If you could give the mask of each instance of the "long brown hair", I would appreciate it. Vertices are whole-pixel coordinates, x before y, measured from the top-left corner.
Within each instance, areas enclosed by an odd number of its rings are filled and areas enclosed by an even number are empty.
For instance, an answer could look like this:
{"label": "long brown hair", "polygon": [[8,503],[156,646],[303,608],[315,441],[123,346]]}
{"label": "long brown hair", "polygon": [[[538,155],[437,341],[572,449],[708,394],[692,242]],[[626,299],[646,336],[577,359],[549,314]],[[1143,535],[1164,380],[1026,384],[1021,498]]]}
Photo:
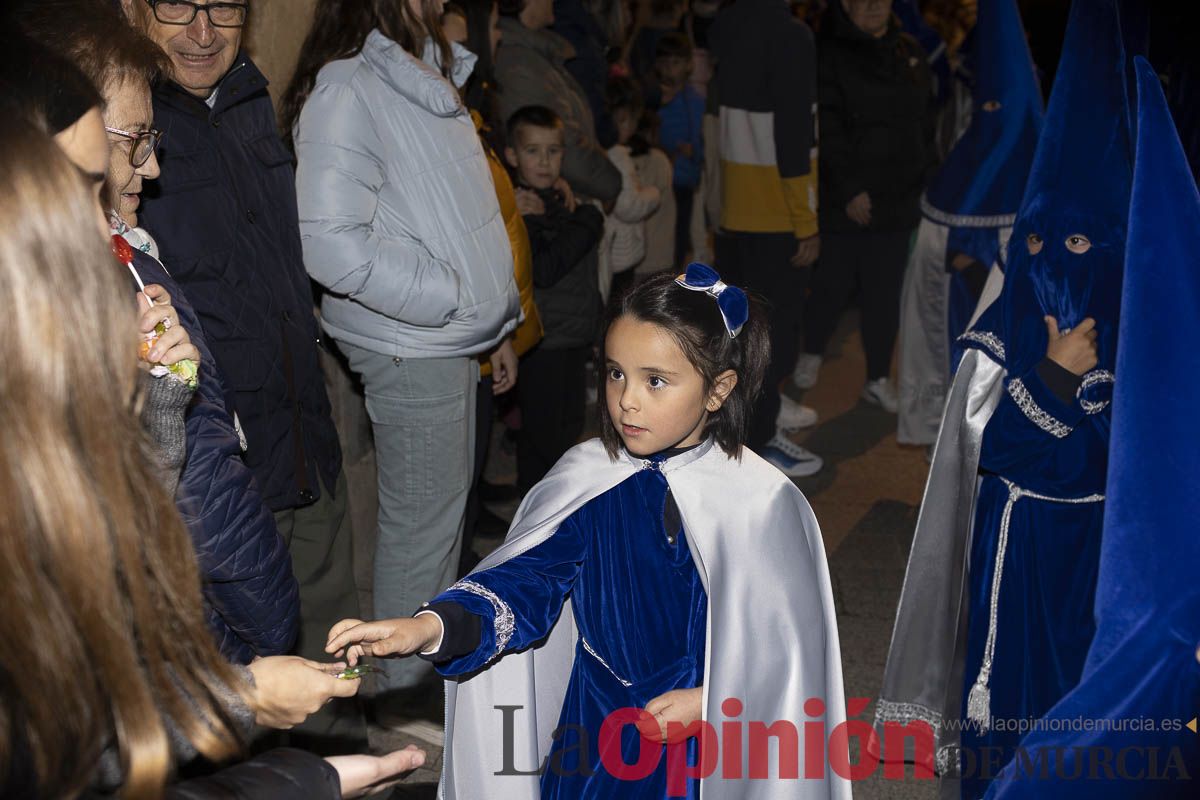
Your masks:
{"label": "long brown hair", "polygon": [[202,616],[199,575],[190,542],[171,500],[157,482],[138,417],[135,314],[130,283],[101,238],[96,200],[79,172],[38,127],[9,118],[0,121],[0,214],[6,222],[0,237],[0,409],[0,684],[0,787],[16,759],[30,759],[16,771],[35,775],[38,796],[74,796],[89,783],[103,745],[115,738],[125,775],[124,798],[159,797],[171,765],[164,720],[168,718],[207,758],[224,758],[239,746],[216,698],[222,686],[249,691],[215,649]]}
{"label": "long brown hair", "polygon": [[298,64],[283,98],[280,113],[281,134],[290,148],[294,126],[322,68],[332,61],[349,58],[360,53],[369,33],[376,28],[385,36],[398,44],[411,55],[419,59],[423,54],[426,37],[431,37],[439,51],[442,76],[449,76],[453,65],[452,49],[442,29],[439,5],[435,0],[420,0],[421,16],[414,15],[407,0],[317,0],[312,23],[302,48]]}

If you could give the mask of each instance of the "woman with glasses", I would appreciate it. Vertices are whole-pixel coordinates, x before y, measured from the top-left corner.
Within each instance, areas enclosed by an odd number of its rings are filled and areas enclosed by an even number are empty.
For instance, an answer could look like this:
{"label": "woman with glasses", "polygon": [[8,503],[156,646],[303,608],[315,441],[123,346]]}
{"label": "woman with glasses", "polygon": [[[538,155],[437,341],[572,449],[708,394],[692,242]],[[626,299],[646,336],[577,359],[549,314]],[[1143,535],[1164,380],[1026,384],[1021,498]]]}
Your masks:
{"label": "woman with glasses", "polygon": [[180,330],[189,334],[200,353],[199,387],[186,415],[186,458],[175,499],[189,527],[205,576],[205,595],[210,623],[222,652],[236,663],[288,652],[295,638],[299,613],[296,582],[286,548],[242,458],[239,436],[226,401],[226,382],[217,369],[208,342],[191,303],[160,262],[157,244],[138,224],[139,196],[146,182],[159,176],[159,165],[154,151],[161,135],[152,126],[151,81],[168,66],[163,51],[97,0],[40,0],[19,13],[17,22],[29,35],[75,64],[100,92],[100,107],[108,149],[101,199],[107,211],[110,234],[121,235],[136,252],[131,263],[157,305],[166,299],[177,309]]}

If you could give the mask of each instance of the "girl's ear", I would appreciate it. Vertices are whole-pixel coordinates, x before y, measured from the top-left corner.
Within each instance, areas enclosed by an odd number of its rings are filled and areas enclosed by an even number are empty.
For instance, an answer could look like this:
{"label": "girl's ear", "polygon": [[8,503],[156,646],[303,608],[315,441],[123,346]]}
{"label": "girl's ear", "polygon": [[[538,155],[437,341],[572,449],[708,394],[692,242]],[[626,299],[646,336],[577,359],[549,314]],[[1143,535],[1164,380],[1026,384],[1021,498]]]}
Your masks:
{"label": "girl's ear", "polygon": [[732,370],[727,370],[717,376],[706,402],[706,409],[710,414],[719,410],[735,387],[738,381],[737,373]]}

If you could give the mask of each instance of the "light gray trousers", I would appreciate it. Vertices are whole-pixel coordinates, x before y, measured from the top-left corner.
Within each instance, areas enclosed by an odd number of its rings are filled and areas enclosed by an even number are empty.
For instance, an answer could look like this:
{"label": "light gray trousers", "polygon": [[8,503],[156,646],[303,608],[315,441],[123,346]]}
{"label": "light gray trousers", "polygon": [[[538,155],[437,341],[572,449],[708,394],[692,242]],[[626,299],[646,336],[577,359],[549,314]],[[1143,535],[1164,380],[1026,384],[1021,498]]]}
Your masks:
{"label": "light gray trousers", "polygon": [[[474,358],[397,359],[338,342],[352,369],[362,380],[375,441],[379,495],[378,536],[374,566],[374,618],[410,617],[418,607],[455,581],[474,454],[475,396],[479,376],[478,363]],[[414,687],[430,672],[431,664],[418,658],[384,659],[383,691]]]}

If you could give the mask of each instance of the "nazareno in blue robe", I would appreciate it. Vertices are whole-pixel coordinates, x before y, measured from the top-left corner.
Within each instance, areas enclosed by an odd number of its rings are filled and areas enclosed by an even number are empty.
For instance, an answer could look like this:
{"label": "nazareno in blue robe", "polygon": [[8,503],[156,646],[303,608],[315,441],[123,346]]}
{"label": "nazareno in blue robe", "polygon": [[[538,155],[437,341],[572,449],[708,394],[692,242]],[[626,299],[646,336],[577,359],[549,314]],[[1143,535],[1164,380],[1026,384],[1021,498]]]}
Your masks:
{"label": "nazareno in blue robe", "polygon": [[[1093,617],[1103,518],[1122,273],[1132,165],[1124,53],[1115,1],[1075,2],[1063,55],[1025,195],[1009,244],[1004,291],[963,340],[1004,367],[1003,390],[983,433],[979,458],[980,477],[968,567],[968,628],[962,700],[964,715],[961,796],[973,800],[983,795],[999,767],[1012,760],[1023,732],[1020,725],[1040,718],[1079,681],[1095,627]],[[1052,316],[1063,331],[1090,317],[1096,321],[1098,364],[1079,379],[1075,396],[1066,401],[1044,381],[1048,338],[1045,316]],[[1086,252],[1074,252],[1066,245],[1080,235],[1091,243]]]}
{"label": "nazareno in blue robe", "polygon": [[[1042,123],[1042,100],[1016,0],[980,0],[971,61],[974,74],[971,120],[921,197],[922,219],[908,260],[901,300],[901,331],[898,358],[899,398],[897,437],[900,443],[928,445],[936,440],[949,383],[956,366],[954,341],[966,330],[976,310],[988,269],[1003,263],[1002,248],[1016,219]],[[976,263],[966,272],[953,269],[950,264],[954,254],[967,255]]]}
{"label": "nazareno in blue robe", "polygon": [[[1192,728],[1200,701],[1200,589],[1196,583],[1196,567],[1200,562],[1200,538],[1195,534],[1200,502],[1194,483],[1200,474],[1200,451],[1186,431],[1195,429],[1195,404],[1200,378],[1182,366],[1193,361],[1200,330],[1200,199],[1158,79],[1150,63],[1137,56],[1138,116],[1136,155],[1124,280],[1118,362],[1121,383],[1115,388],[1111,452],[1095,614],[1097,626],[1080,683],[1058,703],[1020,743],[1030,758],[1010,763],[989,789],[988,800],[1154,800],[1194,798],[1200,770],[1200,738]],[[1170,336],[1157,320],[1171,321]]]}
{"label": "nazareno in blue robe", "polygon": [[[634,725],[622,728],[623,763],[636,764],[641,747],[664,749],[654,772],[636,782],[611,775],[600,762],[599,737],[604,718],[620,708],[644,708],[649,701],[670,690],[693,688],[703,683],[707,598],[681,526],[672,532],[664,528],[664,508],[668,499],[667,481],[657,467],[664,459],[661,455],[650,458],[655,467],[641,470],[576,510],[548,540],[497,566],[472,574],[468,580],[499,597],[512,611],[514,622],[505,651],[522,649],[547,636],[569,595],[580,636],[559,723],[560,731],[541,779],[542,797],[551,800],[574,800],[586,797],[667,798],[667,748],[683,747],[689,765],[696,763],[696,739],[667,747],[642,739]],[[464,675],[483,667],[496,656],[496,605],[476,589],[451,588],[431,602],[455,602],[483,618],[481,642],[473,652],[436,665],[444,676]],[[684,797],[699,796],[699,780],[689,780]]]}

